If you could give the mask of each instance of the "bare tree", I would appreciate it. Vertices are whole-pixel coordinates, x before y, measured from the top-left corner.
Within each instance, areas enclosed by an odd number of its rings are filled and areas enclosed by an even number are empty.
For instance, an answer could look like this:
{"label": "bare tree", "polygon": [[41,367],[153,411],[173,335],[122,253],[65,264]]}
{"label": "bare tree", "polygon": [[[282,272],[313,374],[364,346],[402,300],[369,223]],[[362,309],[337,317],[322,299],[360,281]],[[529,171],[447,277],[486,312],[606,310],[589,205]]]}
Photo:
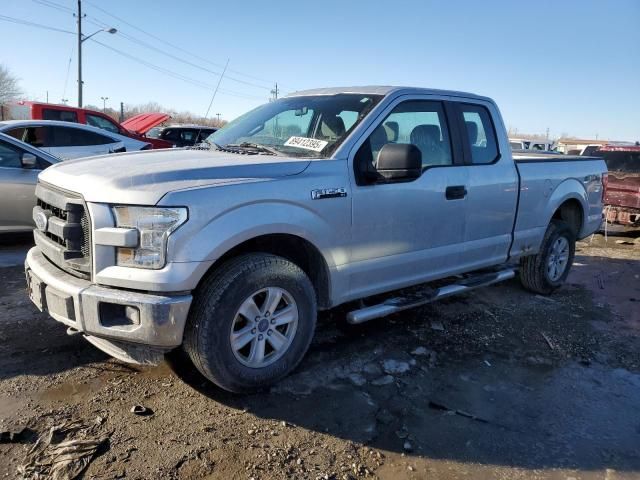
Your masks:
{"label": "bare tree", "polygon": [[0,105],[8,101],[16,99],[22,93],[19,87],[18,82],[18,78],[12,75],[8,68],[1,64],[0,65]]}

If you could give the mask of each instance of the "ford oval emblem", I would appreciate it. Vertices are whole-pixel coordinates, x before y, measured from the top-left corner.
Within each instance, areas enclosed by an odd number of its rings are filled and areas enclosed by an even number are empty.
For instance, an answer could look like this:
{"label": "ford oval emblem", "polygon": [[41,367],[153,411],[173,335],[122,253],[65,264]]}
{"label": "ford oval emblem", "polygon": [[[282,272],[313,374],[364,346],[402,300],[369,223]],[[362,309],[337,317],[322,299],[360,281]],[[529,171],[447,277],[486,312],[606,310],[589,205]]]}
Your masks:
{"label": "ford oval emblem", "polygon": [[33,219],[38,230],[43,231],[41,232],[46,232],[48,223],[48,216],[42,211],[34,212]]}

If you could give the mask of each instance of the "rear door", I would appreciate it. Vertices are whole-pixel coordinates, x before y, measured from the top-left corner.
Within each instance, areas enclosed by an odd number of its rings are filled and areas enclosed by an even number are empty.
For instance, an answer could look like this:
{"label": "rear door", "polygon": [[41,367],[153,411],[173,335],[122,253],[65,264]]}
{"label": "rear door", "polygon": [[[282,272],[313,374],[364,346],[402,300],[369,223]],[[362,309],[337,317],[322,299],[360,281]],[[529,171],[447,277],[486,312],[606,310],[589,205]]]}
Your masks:
{"label": "rear door", "polygon": [[470,103],[456,101],[451,103],[451,110],[454,112],[459,129],[463,132],[462,139],[464,158],[468,175],[466,187],[467,193],[466,227],[464,237],[464,252],[459,260],[468,270],[497,264],[506,261],[511,240],[517,207],[518,189],[518,174],[512,158],[508,141],[504,135],[500,136],[497,132],[504,129],[498,112],[494,105],[488,102]]}
{"label": "rear door", "polygon": [[70,159],[112,153],[115,151],[122,150],[122,143],[116,141],[108,136],[78,128],[59,126],[49,126],[50,132],[45,150],[58,157],[64,159]]}

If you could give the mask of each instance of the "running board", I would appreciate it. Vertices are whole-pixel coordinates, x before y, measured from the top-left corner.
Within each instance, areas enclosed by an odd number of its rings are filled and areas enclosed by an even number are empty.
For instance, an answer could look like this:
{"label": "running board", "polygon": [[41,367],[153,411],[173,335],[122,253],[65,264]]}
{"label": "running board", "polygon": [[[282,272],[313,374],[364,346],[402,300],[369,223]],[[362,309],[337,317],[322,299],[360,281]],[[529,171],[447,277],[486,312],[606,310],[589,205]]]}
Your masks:
{"label": "running board", "polygon": [[377,305],[362,308],[348,313],[347,318],[348,323],[353,324],[358,324],[420,306],[454,295],[514,278],[516,274],[516,268],[511,268],[495,272],[478,274],[470,276],[456,283],[448,285],[432,290],[425,294],[391,298]]}

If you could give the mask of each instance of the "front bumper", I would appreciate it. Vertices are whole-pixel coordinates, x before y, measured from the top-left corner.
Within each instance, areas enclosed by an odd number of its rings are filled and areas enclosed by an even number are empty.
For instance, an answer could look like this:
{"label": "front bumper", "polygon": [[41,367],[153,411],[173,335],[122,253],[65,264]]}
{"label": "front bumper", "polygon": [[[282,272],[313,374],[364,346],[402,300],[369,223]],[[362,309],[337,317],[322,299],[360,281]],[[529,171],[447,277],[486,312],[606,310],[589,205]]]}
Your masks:
{"label": "front bumper", "polygon": [[136,353],[144,358],[144,352],[165,352],[182,344],[183,332],[192,298],[191,294],[152,294],[99,286],[62,271],[49,261],[38,248],[34,247],[27,254],[25,268],[30,299],[42,311],[46,311],[56,320],[87,336],[92,343],[113,356],[129,361],[138,361],[135,356],[118,354],[119,351]]}

